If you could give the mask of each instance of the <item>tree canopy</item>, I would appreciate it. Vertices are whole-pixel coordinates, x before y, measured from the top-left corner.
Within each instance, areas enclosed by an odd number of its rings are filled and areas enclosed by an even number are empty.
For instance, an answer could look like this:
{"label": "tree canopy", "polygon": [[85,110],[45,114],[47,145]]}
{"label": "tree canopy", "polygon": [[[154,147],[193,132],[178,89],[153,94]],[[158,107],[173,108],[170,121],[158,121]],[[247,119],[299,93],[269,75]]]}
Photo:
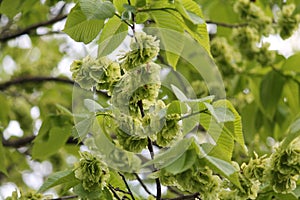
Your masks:
{"label": "tree canopy", "polygon": [[[0,199],[139,199],[160,200],[193,199],[214,200],[279,199],[296,200],[300,198],[300,50],[299,46],[300,0],[258,0],[68,0],[64,1],[54,0],[0,0]],[[278,41],[290,41],[290,49],[285,52],[270,48]]]}

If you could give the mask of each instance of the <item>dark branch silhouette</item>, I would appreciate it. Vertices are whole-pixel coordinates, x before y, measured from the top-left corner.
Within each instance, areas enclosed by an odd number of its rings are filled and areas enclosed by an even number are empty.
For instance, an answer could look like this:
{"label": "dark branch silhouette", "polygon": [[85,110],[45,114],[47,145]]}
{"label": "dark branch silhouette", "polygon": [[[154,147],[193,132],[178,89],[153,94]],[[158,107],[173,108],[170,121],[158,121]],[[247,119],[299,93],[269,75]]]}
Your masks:
{"label": "dark branch silhouette", "polygon": [[[22,138],[16,139],[6,140],[2,139],[2,142],[3,146],[8,147],[18,148],[23,147],[30,144],[30,143],[37,137],[33,135],[31,136],[27,136]],[[82,144],[82,142],[80,142],[76,139],[72,137],[71,137],[67,140],[66,144]]]}
{"label": "dark branch silhouette", "polygon": [[213,21],[209,20],[206,20],[206,23],[209,24],[216,24],[217,26],[221,26],[227,28],[236,28],[243,27],[248,25],[247,23],[235,24],[231,24],[220,22]]}
{"label": "dark branch silhouette", "polygon": [[21,85],[27,83],[34,83],[51,82],[57,82],[70,84],[74,84],[74,81],[71,80],[66,78],[52,77],[23,77],[21,78],[17,78],[6,82],[0,83],[0,91],[3,90],[5,90],[12,86],[17,85]]}
{"label": "dark branch silhouette", "polygon": [[5,42],[11,39],[12,39],[16,38],[25,34],[29,34],[33,31],[40,27],[47,26],[51,25],[64,19],[68,16],[66,15],[59,15],[54,18],[47,21],[37,23],[27,27],[23,29],[18,30],[13,32],[9,32],[6,34],[2,34],[2,36],[0,36],[0,42]]}

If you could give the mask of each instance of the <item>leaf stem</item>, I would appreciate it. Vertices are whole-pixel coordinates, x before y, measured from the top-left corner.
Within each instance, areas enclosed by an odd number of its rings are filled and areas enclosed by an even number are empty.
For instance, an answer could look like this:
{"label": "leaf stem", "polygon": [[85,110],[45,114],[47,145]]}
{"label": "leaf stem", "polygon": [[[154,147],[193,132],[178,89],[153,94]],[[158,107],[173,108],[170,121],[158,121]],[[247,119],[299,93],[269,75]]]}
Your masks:
{"label": "leaf stem", "polygon": [[134,26],[125,20],[122,20],[122,17],[117,13],[113,14],[118,17],[120,20],[121,18],[121,22],[122,21],[126,24],[132,29],[134,28]]}
{"label": "leaf stem", "polygon": [[203,113],[209,114],[208,111],[208,109],[204,109],[204,110],[199,111],[189,114],[185,115],[178,119],[181,120],[191,117],[192,116],[193,116]]}
{"label": "leaf stem", "polygon": [[121,200],[121,199],[116,192],[114,187],[109,184],[108,187],[113,194],[113,195],[117,200]]}
{"label": "leaf stem", "polygon": [[131,196],[132,200],[135,200],[134,196],[128,184],[124,175],[119,172],[118,173],[121,177],[126,186],[127,189],[130,196]]}
{"label": "leaf stem", "polygon": [[148,194],[153,196],[156,197],[155,195],[150,192],[150,191],[144,183],[142,179],[141,179],[137,173],[134,173],[134,174],[136,177],[138,181],[141,185],[143,188]]}
{"label": "leaf stem", "polygon": [[[158,200],[162,199],[161,198],[161,186],[159,178],[157,178],[155,179],[157,191],[156,198]],[[150,138],[148,136],[148,144],[147,146],[152,160],[153,158],[154,160],[154,155],[153,144]],[[141,100],[137,102],[137,104],[141,113],[141,116],[144,117],[145,115],[143,107],[143,104]],[[154,171],[158,171],[157,170],[154,166],[153,164]]]}

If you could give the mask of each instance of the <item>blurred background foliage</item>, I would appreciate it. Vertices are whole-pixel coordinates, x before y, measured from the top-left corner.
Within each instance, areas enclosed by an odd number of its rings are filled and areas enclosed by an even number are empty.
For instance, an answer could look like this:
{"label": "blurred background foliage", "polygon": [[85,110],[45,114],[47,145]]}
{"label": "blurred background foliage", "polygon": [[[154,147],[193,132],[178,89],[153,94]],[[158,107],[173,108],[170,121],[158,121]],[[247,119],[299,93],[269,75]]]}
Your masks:
{"label": "blurred background foliage", "polygon": [[[81,43],[70,40],[62,31],[66,16],[74,5],[74,1],[44,0],[13,0],[0,0],[0,142],[0,171],[0,198],[8,195],[5,189],[8,184],[27,189],[38,189],[47,175],[54,171],[60,171],[69,167],[78,159],[78,152],[81,147],[71,136],[71,123],[69,113],[61,107],[72,110],[72,98],[73,82],[70,78],[69,66],[73,59],[79,59],[90,53],[95,53],[96,41],[89,44],[88,48]],[[299,116],[300,108],[300,37],[299,26],[300,0],[294,0],[283,1],[277,0],[260,0],[252,1],[262,12],[261,20],[270,18],[272,29],[258,27],[254,33],[244,27],[255,27],[255,19],[246,19],[238,15],[234,6],[235,1],[213,0],[195,0],[201,7],[208,26],[212,54],[221,73],[226,87],[227,97],[234,105],[242,117],[245,141],[250,153],[256,152],[261,155],[272,151],[272,146],[283,139],[286,135],[288,126]],[[45,121],[58,127],[60,123],[70,124],[66,130],[60,130],[62,135],[58,134],[54,141],[63,140],[57,145],[49,145],[47,151],[33,142],[40,130],[41,124]],[[204,82],[188,65],[184,60],[180,59],[177,65],[178,72],[184,75],[190,82],[199,97],[203,97],[208,95]],[[283,33],[278,20],[280,16],[276,13],[289,4],[296,5],[289,18],[298,20],[289,28],[290,33]],[[249,158],[237,150],[235,154],[235,160],[241,162]],[[278,43],[287,45],[287,49],[278,51],[272,43]],[[39,152],[36,157],[33,162],[32,155],[34,151]],[[267,41],[271,41],[271,50],[265,45]],[[45,133],[44,144],[50,141]],[[251,45],[254,41],[254,47],[248,45],[249,39]],[[284,44],[282,38],[287,39]]]}

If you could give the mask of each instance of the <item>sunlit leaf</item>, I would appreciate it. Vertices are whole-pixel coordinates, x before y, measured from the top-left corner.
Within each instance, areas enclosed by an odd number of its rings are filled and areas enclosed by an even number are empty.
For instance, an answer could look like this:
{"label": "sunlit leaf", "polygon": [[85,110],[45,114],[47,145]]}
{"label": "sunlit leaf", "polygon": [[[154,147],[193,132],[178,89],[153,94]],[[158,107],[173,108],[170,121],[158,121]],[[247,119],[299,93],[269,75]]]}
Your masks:
{"label": "sunlit leaf", "polygon": [[98,56],[100,57],[105,56],[113,52],[123,41],[127,35],[127,31],[128,29],[127,25],[123,22],[117,17],[111,17],[113,18],[109,19],[107,23],[105,24],[100,36],[98,43],[99,43],[98,52]]}
{"label": "sunlit leaf", "polygon": [[73,170],[66,170],[68,171],[63,171],[54,173],[50,175],[44,183],[39,189],[39,192],[44,192],[49,189],[55,186],[65,184],[63,185],[68,184],[70,188],[80,183],[80,181],[79,180],[75,178],[75,175]]}
{"label": "sunlit leaf", "polygon": [[88,20],[82,11],[81,11],[79,6],[75,6],[71,11],[69,15],[68,16],[64,30],[64,32],[68,34],[70,37],[76,41],[80,42],[84,42],[86,44],[91,42],[98,35],[104,24],[104,20],[94,19],[90,19]]}
{"label": "sunlit leaf", "polygon": [[114,6],[110,1],[92,0],[79,0],[79,2],[82,12],[84,13],[88,20],[92,19],[105,20],[106,18],[110,18],[114,16],[115,11],[115,7]]}

